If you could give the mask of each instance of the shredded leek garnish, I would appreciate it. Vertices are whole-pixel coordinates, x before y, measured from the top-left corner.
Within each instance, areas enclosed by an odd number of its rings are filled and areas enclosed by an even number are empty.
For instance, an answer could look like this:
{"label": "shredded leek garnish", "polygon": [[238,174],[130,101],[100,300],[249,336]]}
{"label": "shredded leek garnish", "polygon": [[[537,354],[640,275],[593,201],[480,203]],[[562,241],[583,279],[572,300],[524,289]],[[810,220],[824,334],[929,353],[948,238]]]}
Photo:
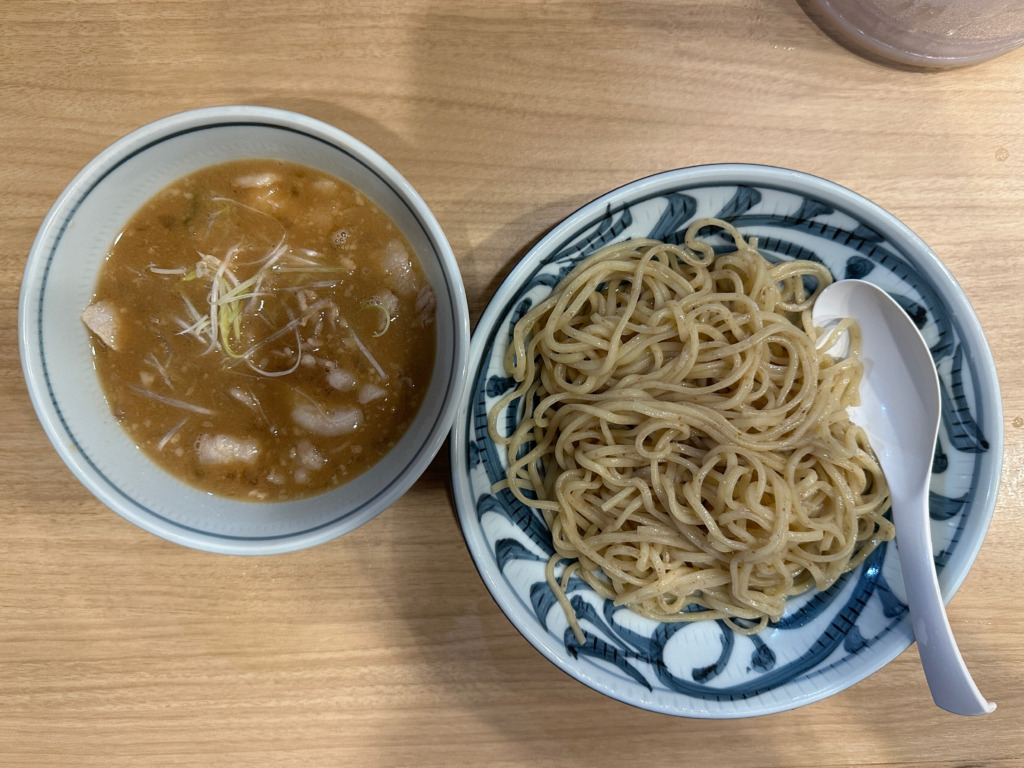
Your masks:
{"label": "shredded leek garnish", "polygon": [[156,451],[162,451],[178,431],[184,426],[188,419],[187,415],[176,425],[169,430],[156,445]]}
{"label": "shredded leek garnish", "polygon": [[218,319],[219,339],[222,350],[230,357],[238,359],[245,355],[233,351],[232,340],[241,341],[241,318],[244,302],[249,299],[262,294],[254,290],[250,291],[260,279],[261,275],[257,274],[245,281],[231,287],[224,278],[218,278],[217,284],[220,295],[219,299],[211,298],[212,312],[216,313]]}
{"label": "shredded leek garnish", "polygon": [[[212,197],[210,201],[217,205],[208,221],[208,228],[213,228],[218,220],[227,222],[246,210],[275,222],[281,233],[278,241],[253,259],[253,242],[244,237],[214,254],[196,250],[197,258],[192,269],[179,270],[181,283],[197,281],[209,286],[206,307],[194,305],[183,292],[186,316],[177,320],[181,334],[188,334],[207,344],[207,352],[218,351],[233,361],[242,361],[254,371],[265,376],[281,376],[296,370],[303,361],[303,345],[299,327],[320,312],[334,313],[334,323],[338,315],[338,307],[331,301],[319,300],[307,308],[305,288],[336,286],[342,276],[350,271],[341,266],[319,264],[309,257],[324,255],[308,249],[293,250],[286,242],[286,231],[277,219],[230,198]],[[253,355],[260,349],[290,332],[296,335],[296,351],[288,356],[287,370],[267,371],[256,365]],[[384,313],[376,336],[384,335],[392,318],[385,307],[371,304],[369,308]],[[299,316],[295,316],[287,301],[280,300],[297,296]],[[281,308],[287,313],[288,321],[281,327],[276,327]],[[380,367],[371,359],[371,363],[382,374]],[[336,275],[338,280],[324,279]],[[258,338],[266,330],[268,335]]]}
{"label": "shredded leek garnish", "polygon": [[383,326],[379,331],[372,334],[375,338],[383,336],[389,328],[392,319],[388,310],[383,304],[378,301],[369,301],[362,304],[362,310],[378,310],[383,316]]}
{"label": "shredded leek garnish", "polygon": [[359,350],[374,368],[382,380],[387,381],[388,376],[378,362],[368,350],[354,330],[349,327],[349,331]]}
{"label": "shredded leek garnish", "polygon": [[213,415],[216,411],[181,400],[161,395],[140,386],[130,385],[130,388],[139,394],[173,407],[189,411],[203,415]]}

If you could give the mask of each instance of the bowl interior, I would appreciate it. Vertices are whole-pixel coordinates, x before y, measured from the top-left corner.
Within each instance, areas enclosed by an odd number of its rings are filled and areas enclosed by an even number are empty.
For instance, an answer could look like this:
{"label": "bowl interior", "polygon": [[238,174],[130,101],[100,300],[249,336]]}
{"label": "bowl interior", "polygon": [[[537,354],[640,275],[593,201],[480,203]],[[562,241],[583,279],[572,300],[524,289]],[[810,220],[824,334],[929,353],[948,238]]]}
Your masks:
{"label": "bowl interior", "polygon": [[[22,344],[25,369],[33,400],[50,437],[72,470],[98,497],[123,516],[165,538],[206,549],[229,552],[272,552],[308,546],[356,527],[382,511],[418,477],[443,441],[462,374],[468,323],[461,281],[448,245],[429,210],[404,179],[376,154],[341,132],[310,119],[277,111],[236,109],[227,113],[203,110],[168,119],[130,134],[97,157],[66,189],[41,229],[27,267],[22,299]],[[87,337],[78,315],[89,302],[99,269],[113,239],[136,210],[155,193],[182,176],[207,165],[254,157],[276,158],[319,168],[360,189],[391,217],[412,245],[437,296],[435,331],[437,354],[428,393],[413,425],[383,461],[346,485],[312,498],[286,503],[247,503],[214,496],[184,484],[155,466],[138,450],[111,415],[94,370]]]}

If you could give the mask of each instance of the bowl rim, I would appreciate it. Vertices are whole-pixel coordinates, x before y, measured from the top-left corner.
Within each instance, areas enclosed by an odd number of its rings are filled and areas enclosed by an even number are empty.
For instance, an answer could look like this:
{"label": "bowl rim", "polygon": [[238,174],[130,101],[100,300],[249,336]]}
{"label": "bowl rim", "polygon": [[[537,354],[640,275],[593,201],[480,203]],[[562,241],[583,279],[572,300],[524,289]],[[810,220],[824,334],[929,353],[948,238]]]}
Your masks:
{"label": "bowl rim", "polygon": [[[854,211],[862,222],[884,233],[915,257],[930,276],[951,288],[952,308],[979,346],[975,351],[991,360],[991,351],[978,318],[955,277],[932,249],[896,216],[869,199],[844,186],[813,174],[772,165],[740,163],[712,163],[671,169],[644,176],[618,186],[586,202],[557,222],[513,267],[491,295],[475,327],[471,343],[469,374],[449,445],[454,499],[462,533],[473,562],[493,601],[521,635],[562,672],[600,693],[631,706],[671,715],[704,719],[731,719],[766,715],[797,708],[830,697],[879,671],[907,648],[913,638],[894,652],[878,654],[865,667],[864,674],[849,682],[839,681],[781,704],[745,713],[703,709],[683,711],[622,692],[588,674],[579,663],[565,663],[565,649],[555,643],[550,633],[540,634],[515,600],[510,600],[501,572],[484,554],[482,525],[476,522],[468,474],[460,471],[462,457],[466,454],[473,382],[491,344],[490,336],[517,290],[532,273],[541,254],[557,252],[570,236],[580,236],[582,223],[635,201],[685,187],[743,185],[773,188],[835,203],[841,210]],[[992,472],[977,489],[976,527],[972,536],[961,538],[959,544],[974,551],[967,566],[943,584],[943,601],[949,603],[973,566],[992,519],[1002,473],[1004,440],[1001,396],[995,366],[985,370],[992,429],[989,441],[992,451]]]}
{"label": "bowl rim", "polygon": [[[20,289],[18,316],[18,338],[22,369],[32,404],[46,435],[67,467],[96,498],[126,520],[168,541],[212,553],[257,555],[283,553],[321,544],[361,526],[386,510],[420,478],[445,442],[457,412],[459,396],[468,373],[470,334],[468,305],[463,280],[452,248],[431,209],[406,179],[376,151],[343,130],[308,115],[271,107],[240,105],[224,105],[187,110],[155,120],[124,135],[96,154],[67,184],[45,215],[28,253]],[[39,342],[43,326],[41,300],[56,245],[80,203],[118,166],[159,142],[211,128],[257,126],[292,131],[342,152],[380,178],[409,210],[433,246],[451,299],[454,337],[449,382],[426,440],[419,446],[402,471],[377,490],[371,498],[340,517],[299,531],[267,536],[234,536],[200,530],[171,520],[127,496],[94,467],[82,451],[63,417],[53,392]]]}

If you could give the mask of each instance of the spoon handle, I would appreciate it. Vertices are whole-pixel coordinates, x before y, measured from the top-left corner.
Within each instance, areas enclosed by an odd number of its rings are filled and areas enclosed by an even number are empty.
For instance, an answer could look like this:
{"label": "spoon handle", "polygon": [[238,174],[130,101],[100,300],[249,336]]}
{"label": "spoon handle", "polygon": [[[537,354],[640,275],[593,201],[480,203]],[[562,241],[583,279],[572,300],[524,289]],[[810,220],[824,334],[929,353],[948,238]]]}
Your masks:
{"label": "spoon handle", "polygon": [[[927,493],[923,492],[892,501],[898,551],[914,631],[924,672],[936,705],[954,714],[974,716],[992,712],[997,706],[983,697],[968,671],[957,646],[944,607],[935,570],[928,522]],[[925,524],[909,524],[911,515],[924,520]]]}

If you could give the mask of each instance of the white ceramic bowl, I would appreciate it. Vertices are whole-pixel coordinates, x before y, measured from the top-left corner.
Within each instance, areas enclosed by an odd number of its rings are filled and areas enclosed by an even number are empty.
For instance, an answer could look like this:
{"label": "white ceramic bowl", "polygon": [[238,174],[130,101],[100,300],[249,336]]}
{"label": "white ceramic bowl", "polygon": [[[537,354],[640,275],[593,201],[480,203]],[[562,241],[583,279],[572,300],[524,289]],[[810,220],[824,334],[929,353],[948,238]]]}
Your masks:
{"label": "white ceramic bowl", "polygon": [[[231,106],[200,109],[168,117],[134,131],[99,154],[72,180],[47,215],[30,252],[22,286],[19,313],[19,338],[23,367],[32,401],[48,436],[69,468],[106,505],[138,526],[171,541],[204,550],[235,554],[267,554],[305,548],[344,534],[378,515],[403,494],[424,471],[449,432],[466,375],[469,338],[468,308],[458,266],[444,234],[426,204],[403,177],[377,153],[337,128],[300,114],[260,107]],[[204,166],[250,157],[272,157],[322,169],[360,189],[393,219],[413,247],[436,294],[436,358],[430,386],[415,422],[385,459],[358,478],[330,492],[304,500],[285,503],[250,503],[217,497],[180,482],[152,463],[133,443],[111,415],[95,373],[87,336],[78,315],[90,300],[100,265],[116,234],[143,203],[171,182]]]}
{"label": "white ceramic bowl", "polygon": [[[664,623],[644,619],[602,598],[578,578],[571,578],[568,591],[588,639],[579,645],[543,577],[545,565],[553,551],[550,532],[541,514],[517,502],[507,491],[492,493],[492,484],[504,477],[508,456],[487,435],[487,413],[513,385],[502,364],[514,321],[546,297],[575,264],[605,244],[642,236],[671,241],[701,217],[729,219],[745,236],[758,236],[758,248],[770,260],[805,258],[823,261],[837,279],[857,277],[884,287],[917,320],[932,350],[943,387],[943,421],[931,481],[932,534],[941,589],[947,602],[967,574],[981,546],[992,515],[1000,474],[1003,440],[1000,397],[992,357],[977,319],[955,280],[936,255],[894,216],[849,190],[814,176],[778,168],[748,165],[712,165],[668,171],[621,187],[584,206],[555,227],[529,252],[499,288],[473,333],[468,391],[455,424],[451,444],[454,495],[465,539],[485,584],[513,624],[546,658],[586,685],[629,704],[674,715],[709,718],[746,717],[798,707],[836,693],[881,668],[908,647],[913,638],[895,544],[884,545],[827,591],[792,598],[782,619],[754,636],[738,635],[722,622]],[[507,430],[518,421],[514,403],[500,420]]]}

